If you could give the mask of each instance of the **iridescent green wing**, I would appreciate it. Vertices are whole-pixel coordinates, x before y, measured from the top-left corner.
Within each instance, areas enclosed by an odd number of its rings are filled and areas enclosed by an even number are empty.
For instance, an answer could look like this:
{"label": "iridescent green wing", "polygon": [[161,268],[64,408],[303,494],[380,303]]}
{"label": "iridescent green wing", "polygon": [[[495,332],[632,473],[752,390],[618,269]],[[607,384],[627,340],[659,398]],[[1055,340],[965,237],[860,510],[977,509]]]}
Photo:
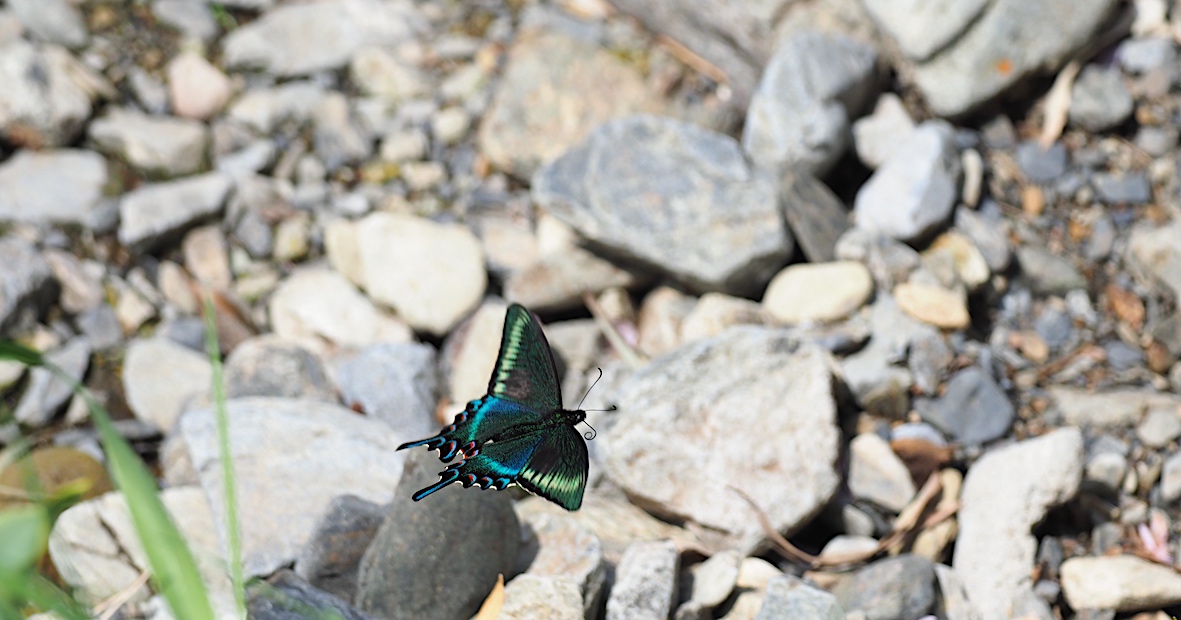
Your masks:
{"label": "iridescent green wing", "polygon": [[560,387],[556,366],[549,345],[539,324],[529,311],[519,304],[511,304],[507,310],[500,352],[489,383],[488,395],[511,401],[542,414],[560,411],[562,406]]}

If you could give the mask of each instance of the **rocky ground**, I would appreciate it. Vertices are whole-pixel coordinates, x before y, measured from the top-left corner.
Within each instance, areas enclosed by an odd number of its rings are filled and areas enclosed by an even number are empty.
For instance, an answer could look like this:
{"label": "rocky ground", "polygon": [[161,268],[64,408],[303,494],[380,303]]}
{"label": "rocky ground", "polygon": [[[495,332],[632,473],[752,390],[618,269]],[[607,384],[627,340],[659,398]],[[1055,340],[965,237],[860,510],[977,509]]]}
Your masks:
{"label": "rocky ground", "polygon": [[[1181,313],[1181,203],[1176,155],[1181,124],[1181,9],[1164,0],[731,1],[711,0],[223,0],[3,0],[0,28],[0,334],[34,346],[97,392],[160,475],[164,500],[195,549],[220,611],[234,608],[222,561],[220,480],[201,307],[211,290],[223,350],[247,573],[312,606],[332,605],[347,617],[469,618],[504,574],[504,618],[606,618],[1146,619],[1181,613]],[[592,413],[591,484],[577,513],[519,493],[448,489],[415,504],[408,495],[435,480],[441,464],[425,451],[394,452],[399,443],[429,435],[486,386],[508,300],[538,312],[564,369],[567,406],[603,371],[585,406],[618,410]],[[0,445],[27,436],[47,480],[85,474],[106,491],[87,411],[53,375],[0,363]],[[111,492],[70,508],[55,525],[49,552],[62,580],[91,603],[125,590],[146,566],[120,495]],[[143,585],[122,608],[126,617],[170,617],[160,598]],[[251,600],[257,617],[270,617],[265,597]]]}

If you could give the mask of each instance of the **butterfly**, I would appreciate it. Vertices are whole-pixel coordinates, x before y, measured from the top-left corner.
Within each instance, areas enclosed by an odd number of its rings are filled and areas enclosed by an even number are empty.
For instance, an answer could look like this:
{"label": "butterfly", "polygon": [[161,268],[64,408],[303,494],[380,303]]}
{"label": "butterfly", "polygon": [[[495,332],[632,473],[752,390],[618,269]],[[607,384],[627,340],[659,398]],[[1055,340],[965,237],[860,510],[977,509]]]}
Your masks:
{"label": "butterfly", "polygon": [[459,460],[449,464],[440,474],[440,481],[416,492],[411,499],[418,501],[454,482],[459,482],[465,488],[477,485],[482,489],[501,489],[516,484],[573,512],[581,506],[588,473],[588,450],[583,438],[574,426],[587,418],[585,410],[563,410],[557,370],[551,350],[539,324],[532,314],[520,304],[511,304],[507,310],[499,354],[491,376],[487,395],[472,402],[435,436],[402,444],[398,450],[420,446],[439,451],[440,461],[448,462],[458,455]]}

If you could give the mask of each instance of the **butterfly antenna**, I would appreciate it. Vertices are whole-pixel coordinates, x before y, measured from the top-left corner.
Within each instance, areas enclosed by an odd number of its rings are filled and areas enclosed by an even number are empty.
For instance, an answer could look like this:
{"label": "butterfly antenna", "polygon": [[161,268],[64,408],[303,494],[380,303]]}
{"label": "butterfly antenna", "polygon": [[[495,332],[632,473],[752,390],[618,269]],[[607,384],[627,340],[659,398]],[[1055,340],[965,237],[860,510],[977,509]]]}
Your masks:
{"label": "butterfly antenna", "polygon": [[597,435],[597,431],[590,425],[583,420],[583,423],[587,425],[591,429],[583,434],[584,439],[589,440],[593,440]]}
{"label": "butterfly antenna", "polygon": [[576,408],[578,410],[582,410],[582,404],[585,400],[589,393],[599,381],[603,377],[603,372],[601,368],[597,368],[599,375],[587,390]]}

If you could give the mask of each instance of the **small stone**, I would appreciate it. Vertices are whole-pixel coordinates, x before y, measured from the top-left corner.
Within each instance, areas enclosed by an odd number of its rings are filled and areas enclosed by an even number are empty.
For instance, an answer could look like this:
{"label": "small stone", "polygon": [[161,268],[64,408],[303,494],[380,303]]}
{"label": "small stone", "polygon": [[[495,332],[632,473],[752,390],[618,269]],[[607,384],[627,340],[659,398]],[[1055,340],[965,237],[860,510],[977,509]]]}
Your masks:
{"label": "small stone", "polygon": [[1066,173],[1067,166],[1067,149],[1061,142],[1056,142],[1047,149],[1042,147],[1038,141],[1031,140],[1023,142],[1016,147],[1015,156],[1018,165],[1028,180],[1035,183],[1048,183],[1056,180]]}
{"label": "small stone", "polygon": [[908,282],[897,285],[893,292],[899,307],[909,315],[921,321],[942,329],[964,329],[970,324],[971,318],[963,295],[937,286]]}
{"label": "small stone", "polygon": [[689,342],[714,336],[735,325],[757,325],[772,326],[775,322],[771,315],[759,304],[746,299],[733,297],[720,293],[706,293],[700,299],[693,309],[684,319],[681,325],[681,338],[683,342]]}
{"label": "small stone", "polygon": [[401,60],[393,53],[380,47],[367,47],[356,52],[350,61],[349,72],[350,79],[367,95],[378,97],[383,101],[394,104],[426,95],[430,90],[430,82],[419,68]]}
{"label": "small stone", "polygon": [[220,112],[229,101],[232,91],[231,83],[228,77],[197,52],[185,51],[169,62],[167,69],[169,93],[173,111],[176,115],[187,118],[204,120],[212,118]]}
{"label": "small stone", "polygon": [[227,398],[238,398],[252,396],[267,396],[314,399],[335,403],[336,397],[335,391],[329,380],[323,362],[315,353],[272,334],[247,339],[234,348],[225,361],[224,383]]}
{"label": "small stone", "polygon": [[693,568],[693,574],[692,589],[689,600],[700,604],[704,607],[710,608],[719,606],[730,596],[737,582],[743,558],[737,551],[731,550],[717,553]]}
{"label": "small stone", "polygon": [[532,555],[526,574],[570,581],[577,587],[578,599],[584,616],[591,616],[599,610],[607,584],[607,565],[604,558],[602,543],[594,534],[570,516],[540,513],[524,517],[526,526],[523,532],[524,539],[533,543],[524,555]]}
{"label": "small stone", "polygon": [[900,50],[907,58],[918,61],[926,60],[955,42],[989,6],[987,0],[949,1],[913,4],[888,0],[868,0],[864,6],[870,16],[894,41]]}
{"label": "small stone", "polygon": [[570,247],[564,251],[549,253],[525,268],[511,274],[504,284],[504,297],[537,311],[567,310],[581,305],[583,293],[597,294],[613,288],[633,289],[647,281],[643,276],[624,269],[580,247]]}
{"label": "small stone", "polygon": [[212,9],[205,4],[188,0],[154,0],[151,5],[152,15],[162,23],[179,31],[188,37],[208,41],[216,37],[220,31]]}
{"label": "small stone", "polygon": [[1023,275],[1028,279],[1030,287],[1035,293],[1047,295],[1063,295],[1074,289],[1084,289],[1087,285],[1086,281],[1068,258],[1051,253],[1048,249],[1038,246],[1026,246],[1017,249],[1017,257]]}
{"label": "small stone", "polygon": [[1008,431],[1015,415],[1014,407],[1003,391],[986,372],[977,367],[969,367],[959,372],[950,379],[943,394],[937,399],[918,402],[916,406],[922,418],[958,441],[971,445],[978,445],[1001,437]]}
{"label": "small stone", "polygon": [[309,214],[301,211],[295,213],[279,222],[274,229],[272,256],[278,262],[292,262],[300,260],[306,257],[309,251],[309,240],[311,224],[311,218]]}
{"label": "small stone", "polygon": [[825,264],[800,264],[787,267],[773,278],[767,288],[762,301],[763,306],[778,320],[787,324],[836,321],[846,317],[866,303],[873,294],[874,284],[870,273],[861,263],[852,261],[839,261]]}
{"label": "small stone", "polygon": [[269,134],[281,123],[288,121],[299,123],[307,121],[326,93],[324,86],[308,81],[296,81],[282,84],[273,88],[250,89],[230,106],[228,113],[230,119],[245,124],[263,134]]}
{"label": "small stone", "polygon": [[848,483],[850,491],[855,497],[870,501],[895,513],[901,511],[914,496],[915,488],[907,467],[893,451],[885,440],[873,433],[863,433],[854,438],[849,445],[850,458]]}
{"label": "small stone", "polygon": [[115,310],[108,303],[103,303],[87,310],[78,315],[75,319],[77,326],[95,351],[106,351],[122,344],[124,334]]}
{"label": "small stone", "polygon": [[861,161],[871,169],[875,169],[887,161],[898,145],[904,142],[915,127],[914,122],[905,108],[901,100],[896,94],[888,92],[881,94],[871,115],[863,117],[854,122],[852,129],[856,151]]}
{"label": "small stone", "polygon": [[284,280],[270,297],[268,308],[272,329],[280,336],[297,341],[314,351],[324,351],[326,342],[336,346],[363,347],[378,342],[407,342],[413,336],[405,324],[383,313],[340,274],[324,268],[308,268],[297,270]]}
{"label": "small stone", "polygon": [[955,269],[958,281],[967,287],[969,291],[975,291],[987,283],[992,274],[989,265],[983,254],[969,237],[955,230],[951,230],[942,234],[933,241],[924,255],[945,252],[951,256]]}
{"label": "small stone", "polygon": [[1073,609],[1110,609],[1120,612],[1167,608],[1181,603],[1181,577],[1169,566],[1165,566],[1128,554],[1102,557],[1077,557],[1066,560],[1061,567],[1061,582],[1063,594]]}
{"label": "small stone", "polygon": [[124,195],[120,203],[119,241],[136,252],[152,251],[189,227],[221,211],[232,185],[232,179],[216,172],[168,182],[144,185]]}
{"label": "small stone", "polygon": [[680,555],[675,545],[670,541],[654,542],[637,542],[627,548],[616,569],[615,582],[608,599],[606,609],[606,620],[654,619],[670,617],[677,593],[677,578]]}
{"label": "small stone", "polygon": [[436,352],[432,346],[414,343],[381,343],[364,348],[355,356],[341,362],[337,369],[337,380],[343,401],[351,407],[358,408],[368,416],[386,423],[400,434],[410,437],[429,436],[436,428],[435,413],[439,389],[435,366]]}
{"label": "small stone", "polygon": [[1164,226],[1141,225],[1134,228],[1128,240],[1129,249],[1128,258],[1134,267],[1153,277],[1154,281],[1166,290],[1170,290],[1176,298],[1181,298],[1181,219],[1174,219],[1172,223]]}
{"label": "small stone", "polygon": [[82,15],[78,8],[66,0],[10,0],[8,7],[35,38],[51,43],[59,44],[67,48],[76,49],[86,46],[89,41],[89,35]]}
{"label": "small stone", "polygon": [[1161,472],[1160,487],[1162,500],[1167,503],[1175,502],[1181,498],[1181,453],[1174,453],[1165,459]]}
{"label": "small stone", "polygon": [[48,149],[40,151],[20,150],[0,165],[0,219],[37,225],[58,223],[94,226],[100,220],[103,200],[103,189],[108,181],[108,169],[105,159],[97,152],[72,149]]}
{"label": "small stone", "polygon": [[[773,620],[779,618],[804,618],[820,620],[843,620],[848,618],[833,594],[807,584],[799,578],[791,575],[780,575],[768,580],[766,587],[766,596],[758,610],[755,620]],[[744,617],[740,615],[732,620]],[[737,601],[733,608],[738,608]],[[725,618],[731,618],[732,613]]]}
{"label": "small stone", "polygon": [[1155,449],[1163,448],[1176,439],[1181,436],[1181,410],[1175,408],[1159,407],[1150,408],[1136,430],[1137,435],[1146,446]]}
{"label": "small stone", "polygon": [[312,111],[314,153],[324,165],[326,171],[333,171],[344,165],[363,161],[371,155],[373,145],[353,117],[348,100],[344,95],[336,92],[330,92],[321,99]]}
{"label": "small stone", "polygon": [[50,303],[55,289],[50,265],[32,244],[20,237],[13,235],[0,236],[0,265],[4,266],[0,273],[0,334],[16,326],[33,323]]}
{"label": "small stone", "polygon": [[426,133],[417,129],[406,129],[388,134],[383,138],[379,150],[379,154],[382,160],[397,163],[421,159],[426,156],[429,145]]}
{"label": "small stone", "polygon": [[[232,283],[232,275],[230,271],[228,245],[225,236],[217,225],[198,227],[186,234],[182,246],[186,270],[200,283],[217,290],[227,290]],[[185,303],[181,306],[195,312],[195,307]]]}
{"label": "small stone", "polygon": [[140,419],[153,424],[164,433],[171,431],[181,413],[191,405],[203,402],[211,390],[212,367],[205,356],[170,340],[162,338],[136,339],[129,344],[125,354],[122,374],[123,386],[129,408]]}
{"label": "small stone", "polygon": [[1086,464],[1084,480],[1109,493],[1118,493],[1128,472],[1128,462],[1121,454],[1110,452],[1103,452],[1092,457]]}
{"label": "small stone", "polygon": [[1101,173],[1094,174],[1093,183],[1097,194],[1101,202],[1108,204],[1143,204],[1151,201],[1152,197],[1151,184],[1148,178],[1142,173],[1131,172],[1125,173]]}
{"label": "small stone", "polygon": [[504,599],[498,617],[504,620],[530,620],[536,618],[545,618],[557,620],[580,620],[586,617],[582,603],[582,597],[574,583],[566,579],[540,576],[531,574],[522,574],[512,579],[504,589]]}
{"label": "small stone", "polygon": [[442,163],[434,161],[418,162],[416,160],[402,163],[400,172],[402,179],[406,182],[406,186],[412,191],[427,191],[435,188],[447,180],[447,172],[445,167]]}
{"label": "small stone", "polygon": [[1123,69],[1135,74],[1146,74],[1156,70],[1166,68],[1172,64],[1178,55],[1176,45],[1170,38],[1156,36],[1143,38],[1137,37],[1124,40],[1116,50],[1116,58]]}
{"label": "small stone", "polygon": [[349,601],[355,593],[358,567],[365,550],[375,535],[384,518],[385,510],[379,505],[354,495],[344,494],[332,499],[296,558],[295,573],[316,587]]}
{"label": "small stone", "polygon": [[1133,97],[1126,87],[1121,73],[1118,69],[1087,65],[1080,73],[1074,83],[1071,94],[1069,113],[1070,121],[1088,131],[1102,132],[1120,125],[1131,115],[1134,107]]}
{"label": "small stone", "polygon": [[[57,45],[35,45],[21,38],[0,48],[0,83],[6,86],[0,90],[0,134],[11,143],[47,146],[62,146],[72,143],[92,114],[92,101],[102,93],[114,97],[114,89],[104,77]],[[25,5],[38,12],[41,3],[25,1]]]}
{"label": "small stone", "polygon": [[53,272],[54,276],[62,288],[60,302],[63,309],[72,314],[78,314],[103,302],[105,297],[102,280],[104,268],[101,264],[91,261],[84,264],[71,253],[55,249],[45,249],[43,256]]}
{"label": "small stone", "polygon": [[208,138],[206,127],[200,122],[166,117],[157,117],[130,110],[110,109],[107,114],[91,123],[89,129],[89,136],[101,149],[146,173],[170,177],[196,172],[204,163]]}
{"label": "small stone", "polygon": [[868,620],[887,620],[897,618],[919,618],[930,612],[935,602],[935,577],[933,563],[925,558],[910,554],[904,554],[876,561],[857,571],[848,579],[834,587],[833,593],[843,609],[850,611],[863,610]]}
{"label": "small stone", "polygon": [[[25,426],[39,428],[47,425],[73,394],[73,384],[42,367],[29,370],[29,380],[24,392],[13,413],[13,418]],[[91,348],[85,338],[75,338],[60,348],[45,353],[46,361],[55,365],[76,382],[81,382],[90,364]]]}
{"label": "small stone", "polygon": [[472,120],[469,114],[464,108],[456,106],[442,109],[433,117],[431,125],[432,133],[436,140],[443,144],[454,144],[464,137],[471,125]]}

